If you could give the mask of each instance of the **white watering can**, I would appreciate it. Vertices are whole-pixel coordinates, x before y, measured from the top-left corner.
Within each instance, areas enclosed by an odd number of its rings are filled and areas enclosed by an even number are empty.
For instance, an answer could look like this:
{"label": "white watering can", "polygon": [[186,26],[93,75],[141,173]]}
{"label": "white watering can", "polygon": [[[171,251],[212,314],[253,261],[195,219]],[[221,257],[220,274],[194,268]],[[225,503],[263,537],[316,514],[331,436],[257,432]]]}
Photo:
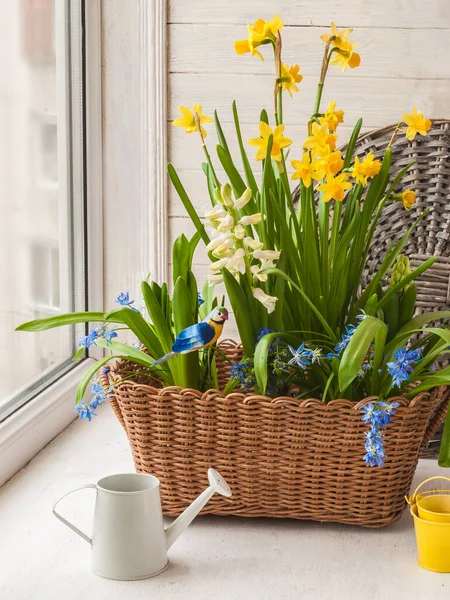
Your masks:
{"label": "white watering can", "polygon": [[[210,485],[170,526],[164,529],[158,479],[152,475],[140,474],[118,474],[103,478],[96,484],[88,484],[66,494],[54,505],[53,514],[92,546],[92,570],[95,574],[105,578],[117,580],[134,580],[152,577],[164,571],[168,565],[167,551],[179,536],[216,492],[229,498],[232,494],[230,488],[217,471],[208,469],[208,478]],[[93,527],[92,539],[59,514],[56,510],[58,503],[69,494],[85,488],[92,488],[97,490]]]}

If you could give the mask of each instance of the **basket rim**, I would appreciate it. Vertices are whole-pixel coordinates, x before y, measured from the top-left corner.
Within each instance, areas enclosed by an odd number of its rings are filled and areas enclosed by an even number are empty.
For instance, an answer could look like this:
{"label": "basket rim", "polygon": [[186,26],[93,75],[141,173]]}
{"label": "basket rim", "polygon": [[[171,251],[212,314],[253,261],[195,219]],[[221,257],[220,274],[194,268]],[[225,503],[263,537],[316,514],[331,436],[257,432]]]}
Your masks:
{"label": "basket rim", "polygon": [[[289,396],[280,396],[273,398],[263,394],[232,392],[225,395],[222,391],[212,388],[204,392],[191,388],[183,388],[179,386],[170,386],[158,388],[151,385],[128,380],[116,385],[118,389],[128,386],[135,390],[139,388],[141,393],[160,398],[165,398],[175,395],[181,396],[187,399],[194,399],[200,401],[209,401],[213,398],[217,401],[247,405],[258,404],[285,406],[289,405],[294,407],[305,408],[315,406],[316,408],[321,407],[325,410],[333,410],[337,408],[359,411],[361,407],[378,400],[378,396],[373,395],[356,402],[346,399],[334,399],[327,403],[313,397],[300,400]],[[446,393],[446,386],[438,386],[429,391],[422,392],[410,399],[400,396],[389,397],[389,402],[398,402],[401,408],[414,408],[420,403],[427,400],[434,395]],[[108,374],[104,376],[110,384],[110,379],[118,377],[118,367],[133,362],[122,359],[118,359],[112,366]],[[241,343],[231,339],[225,339],[218,344],[219,348],[238,348],[242,347]],[[112,390],[108,395],[115,396]]]}

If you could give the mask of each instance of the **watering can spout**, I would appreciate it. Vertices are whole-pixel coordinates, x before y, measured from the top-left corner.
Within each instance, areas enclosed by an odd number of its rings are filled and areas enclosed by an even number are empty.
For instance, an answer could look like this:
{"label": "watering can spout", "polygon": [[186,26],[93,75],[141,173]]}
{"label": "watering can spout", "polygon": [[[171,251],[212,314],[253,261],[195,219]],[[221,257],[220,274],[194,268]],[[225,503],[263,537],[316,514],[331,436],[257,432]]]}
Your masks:
{"label": "watering can spout", "polygon": [[225,497],[231,497],[232,493],[227,483],[218,472],[213,469],[208,469],[208,478],[210,486],[202,492],[182,514],[165,530],[166,536],[166,546],[168,550],[180,535],[198,514],[216,492]]}

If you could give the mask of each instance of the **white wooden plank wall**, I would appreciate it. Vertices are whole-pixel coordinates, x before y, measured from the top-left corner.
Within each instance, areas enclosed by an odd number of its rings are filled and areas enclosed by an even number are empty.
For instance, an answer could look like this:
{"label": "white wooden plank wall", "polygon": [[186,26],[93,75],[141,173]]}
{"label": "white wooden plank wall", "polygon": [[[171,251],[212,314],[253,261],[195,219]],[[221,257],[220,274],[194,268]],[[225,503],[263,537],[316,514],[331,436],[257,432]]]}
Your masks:
{"label": "white wooden plank wall", "polygon": [[[336,67],[330,69],[324,95],[324,103],[336,98],[338,107],[345,110],[345,124],[340,128],[341,141],[345,141],[357,117],[363,116],[365,130],[394,123],[415,104],[429,117],[450,117],[450,68],[448,44],[450,37],[450,2],[445,0],[379,0],[368,4],[366,0],[257,0],[206,1],[202,0],[170,0],[169,19],[169,119],[178,116],[177,106],[181,104],[191,107],[198,101],[206,114],[211,115],[217,108],[232,150],[238,150],[233,134],[231,101],[237,99],[244,140],[257,136],[258,116],[262,108],[272,111],[273,63],[269,47],[263,48],[265,63],[249,55],[237,56],[233,47],[234,40],[246,38],[246,23],[261,18],[268,19],[279,13],[285,23],[283,31],[283,61],[289,63],[298,63],[303,77],[299,93],[292,98],[284,95],[284,116],[287,136],[295,140],[289,157],[299,157],[305,133],[305,124],[312,110],[323,49],[319,36],[327,31],[332,19],[340,27],[353,27],[352,40],[360,42],[361,67],[343,73]],[[194,204],[202,214],[210,204],[201,165],[203,156],[197,135],[186,135],[182,129],[173,127],[168,122],[169,160],[174,164]],[[182,233],[191,233],[193,229],[181,203],[169,183],[170,221],[170,241]],[[196,256],[196,273],[202,280],[206,273],[207,256],[201,249]],[[212,155],[217,141],[213,126],[209,126],[207,142]],[[254,149],[249,146],[249,154],[253,157]],[[219,179],[224,173],[218,168]]]}

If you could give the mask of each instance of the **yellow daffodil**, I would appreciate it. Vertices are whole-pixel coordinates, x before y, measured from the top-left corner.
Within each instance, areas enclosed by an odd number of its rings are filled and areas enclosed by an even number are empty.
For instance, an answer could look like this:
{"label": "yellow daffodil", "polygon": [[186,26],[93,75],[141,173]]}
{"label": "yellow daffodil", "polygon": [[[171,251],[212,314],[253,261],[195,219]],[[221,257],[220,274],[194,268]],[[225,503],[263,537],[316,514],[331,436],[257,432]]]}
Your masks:
{"label": "yellow daffodil", "polygon": [[198,131],[197,120],[196,122],[195,114],[197,114],[200,122],[200,130],[203,138],[207,137],[207,132],[202,125],[206,123],[210,123],[214,121],[213,118],[202,114],[202,106],[199,104],[194,105],[192,112],[187,106],[179,106],[178,109],[182,116],[181,118],[177,118],[171,123],[175,126],[180,127],[184,127],[186,133],[192,133]]}
{"label": "yellow daffodil", "polygon": [[310,187],[312,183],[312,176],[313,172],[310,154],[306,151],[303,155],[301,160],[292,160],[291,163],[292,166],[295,170],[291,177],[293,180],[297,179],[301,179],[305,187]]}
{"label": "yellow daffodil", "polygon": [[408,210],[415,204],[416,200],[416,196],[414,191],[412,190],[405,190],[402,194],[402,198],[403,204],[406,210]]}
{"label": "yellow daffodil", "polygon": [[352,33],[353,29],[349,28],[345,29],[340,32],[339,31],[334,23],[332,22],[330,27],[331,29],[331,34],[325,34],[320,37],[322,41],[326,42],[332,38],[334,38],[332,42],[333,46],[339,47],[341,45],[346,41],[348,36]]}
{"label": "yellow daffodil", "polygon": [[360,55],[353,50],[358,46],[358,43],[352,45],[351,41],[346,39],[339,46],[335,45],[337,50],[333,52],[330,62],[331,65],[339,65],[344,73],[347,67],[354,68],[359,67],[361,60]]}
{"label": "yellow daffodil", "polygon": [[322,198],[323,202],[328,202],[332,199],[338,201],[342,201],[344,198],[346,190],[352,187],[351,184],[347,180],[347,173],[342,173],[337,176],[333,176],[330,172],[327,176],[326,182],[318,186],[318,190],[323,192],[324,194]]}
{"label": "yellow daffodil", "polygon": [[325,155],[317,162],[316,171],[317,176],[321,175],[320,179],[316,177],[319,181],[324,178],[326,174],[330,173],[334,175],[338,173],[342,169],[344,162],[340,151],[335,151]]}
{"label": "yellow daffodil", "polygon": [[430,120],[425,118],[422,112],[417,110],[415,105],[411,114],[405,113],[401,116],[404,122],[407,126],[406,135],[407,139],[412,140],[414,139],[417,133],[425,137],[432,124]]}
{"label": "yellow daffodil", "polygon": [[320,120],[320,124],[327,124],[329,131],[335,132],[339,123],[344,123],[344,111],[340,109],[341,110],[336,110],[336,101],[331,101],[328,106],[326,111],[324,115]]}
{"label": "yellow daffodil", "polygon": [[313,123],[312,126],[311,135],[304,141],[303,147],[311,151],[313,158],[320,156],[326,155],[335,150],[336,146],[337,135],[329,133],[327,124],[320,125],[319,123]]}
{"label": "yellow daffodil", "polygon": [[282,29],[283,25],[278,14],[271,21],[265,21],[262,19],[258,19],[253,25],[247,24],[248,35],[248,39],[236,41],[234,45],[236,53],[240,55],[247,53],[251,53],[252,56],[258,56],[262,61],[264,59],[261,53],[255,48],[269,41],[275,41],[278,32]]}
{"label": "yellow daffodil", "polygon": [[299,65],[294,65],[290,66],[284,63],[281,63],[281,78],[285,80],[281,82],[281,86],[283,90],[287,90],[292,98],[292,92],[298,92],[298,87],[296,84],[302,82],[303,76],[299,74]]}
{"label": "yellow daffodil", "polygon": [[272,128],[269,125],[262,121],[261,120],[259,128],[260,137],[248,140],[249,144],[258,148],[256,155],[256,160],[262,160],[266,157],[268,142],[271,134],[273,137],[273,143],[271,151],[271,157],[278,161],[282,160],[281,150],[292,144],[292,140],[284,136],[284,124],[278,125],[272,132]]}
{"label": "yellow daffodil", "polygon": [[367,180],[369,177],[373,177],[379,173],[381,166],[380,160],[375,160],[374,157],[373,152],[369,152],[361,163],[359,156],[355,156],[355,159],[352,173],[352,177],[354,177],[357,183],[361,183],[363,186],[367,186]]}

